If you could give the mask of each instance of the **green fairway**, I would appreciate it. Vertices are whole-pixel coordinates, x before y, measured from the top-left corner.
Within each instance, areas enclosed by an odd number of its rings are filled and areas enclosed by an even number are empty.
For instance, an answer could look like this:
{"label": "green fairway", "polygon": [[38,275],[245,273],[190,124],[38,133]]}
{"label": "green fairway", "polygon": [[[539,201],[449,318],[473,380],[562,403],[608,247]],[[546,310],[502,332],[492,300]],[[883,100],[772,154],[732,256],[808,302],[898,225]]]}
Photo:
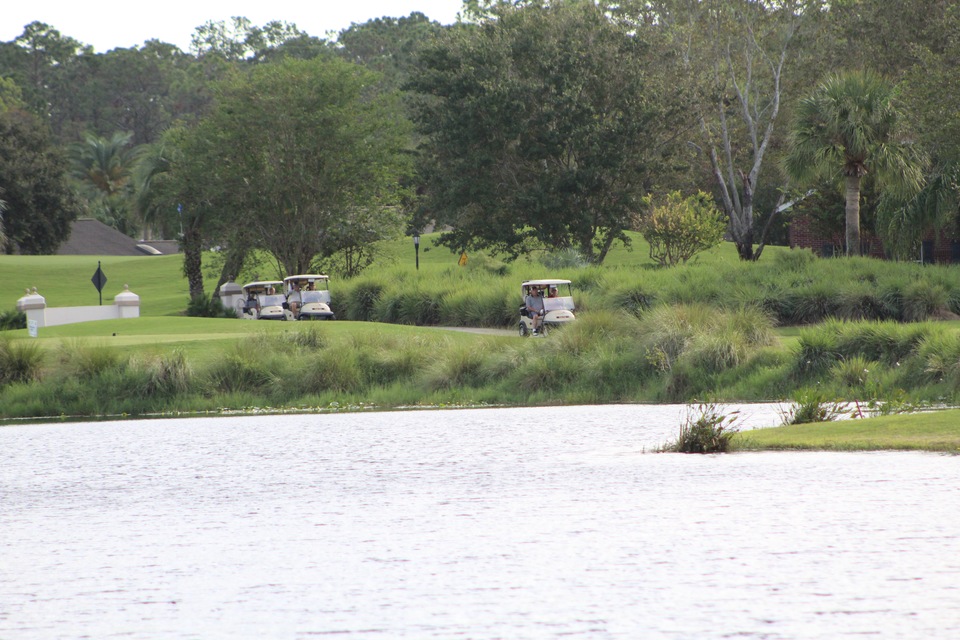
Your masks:
{"label": "green fairway", "polygon": [[0,300],[4,301],[0,309],[13,309],[17,299],[24,295],[25,290],[35,288],[45,299],[48,307],[93,306],[100,304],[100,295],[91,280],[99,264],[108,281],[102,291],[103,305],[113,304],[114,297],[123,291],[124,285],[128,285],[132,291],[141,297],[141,316],[156,316],[177,315],[185,309],[189,297],[187,283],[182,274],[182,255],[120,257],[108,256],[18,256],[0,255]]}

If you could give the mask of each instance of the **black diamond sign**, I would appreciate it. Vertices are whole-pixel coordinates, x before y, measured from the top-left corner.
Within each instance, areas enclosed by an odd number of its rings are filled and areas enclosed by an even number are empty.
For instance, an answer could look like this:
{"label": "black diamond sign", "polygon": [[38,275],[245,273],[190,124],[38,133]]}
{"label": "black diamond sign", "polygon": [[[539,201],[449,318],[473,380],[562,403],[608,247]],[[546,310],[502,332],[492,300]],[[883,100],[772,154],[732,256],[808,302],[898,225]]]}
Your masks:
{"label": "black diamond sign", "polygon": [[97,288],[98,292],[102,292],[105,285],[107,283],[107,279],[100,267],[100,265],[98,262],[98,267],[96,271],[91,280],[95,287]]}

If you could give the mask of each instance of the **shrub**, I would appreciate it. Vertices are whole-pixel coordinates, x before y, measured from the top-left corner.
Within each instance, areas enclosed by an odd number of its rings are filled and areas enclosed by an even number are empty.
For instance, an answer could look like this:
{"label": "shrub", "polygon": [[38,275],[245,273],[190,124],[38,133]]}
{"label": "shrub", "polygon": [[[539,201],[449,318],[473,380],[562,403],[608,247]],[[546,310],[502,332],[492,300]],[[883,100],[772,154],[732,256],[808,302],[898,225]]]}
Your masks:
{"label": "shrub", "polygon": [[696,254],[719,244],[726,230],[726,223],[723,215],[716,207],[711,196],[703,192],[684,198],[678,190],[668,194],[664,202],[654,205],[651,210],[640,219],[638,229],[649,244],[649,257],[662,266],[672,266],[681,262],[685,263]]}
{"label": "shrub", "polygon": [[25,329],[27,326],[27,321],[26,314],[22,311],[14,309],[6,312],[0,313],[0,331],[10,330]]}
{"label": "shrub", "polygon": [[681,426],[677,440],[672,444],[665,446],[662,450],[683,453],[722,453],[728,451],[733,437],[739,430],[737,423],[739,419],[739,412],[724,414],[719,407],[713,404],[700,404],[695,412],[688,407],[687,415],[684,422]]}

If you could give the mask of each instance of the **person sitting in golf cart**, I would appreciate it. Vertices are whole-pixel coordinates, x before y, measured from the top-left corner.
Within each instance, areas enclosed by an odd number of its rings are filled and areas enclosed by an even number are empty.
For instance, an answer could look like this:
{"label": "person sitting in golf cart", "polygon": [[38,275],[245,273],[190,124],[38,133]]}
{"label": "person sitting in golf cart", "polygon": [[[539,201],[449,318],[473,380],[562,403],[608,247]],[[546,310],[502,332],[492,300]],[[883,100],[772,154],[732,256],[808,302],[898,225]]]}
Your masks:
{"label": "person sitting in golf cart", "polygon": [[525,299],[526,310],[528,315],[532,321],[532,332],[534,336],[537,336],[543,321],[544,309],[544,303],[541,291],[539,287],[533,286],[528,289],[528,294]]}
{"label": "person sitting in golf cart", "polygon": [[301,297],[300,286],[298,282],[294,280],[290,285],[290,290],[287,294],[286,297],[288,308],[295,318],[298,316],[301,303]]}
{"label": "person sitting in golf cart", "polygon": [[257,296],[254,292],[250,292],[243,304],[243,313],[250,314],[256,316],[260,309],[259,301]]}

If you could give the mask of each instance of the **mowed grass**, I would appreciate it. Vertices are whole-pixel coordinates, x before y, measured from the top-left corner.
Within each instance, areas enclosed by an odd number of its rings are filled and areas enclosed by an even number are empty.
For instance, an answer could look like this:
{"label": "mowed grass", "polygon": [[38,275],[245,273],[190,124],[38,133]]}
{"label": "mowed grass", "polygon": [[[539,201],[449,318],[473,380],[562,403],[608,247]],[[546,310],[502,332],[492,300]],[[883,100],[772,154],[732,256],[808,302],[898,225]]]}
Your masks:
{"label": "mowed grass", "polygon": [[38,293],[44,297],[48,307],[93,306],[100,304],[100,295],[92,281],[99,264],[108,281],[102,292],[102,304],[112,305],[115,296],[124,291],[124,285],[129,285],[130,290],[141,297],[141,316],[167,316],[181,314],[186,307],[189,296],[188,284],[182,273],[182,255],[118,257],[114,256],[20,256],[0,255],[0,310],[15,309],[16,302],[27,290],[36,287]]}
{"label": "mowed grass", "polygon": [[747,431],[737,435],[734,446],[739,450],[919,450],[960,453],[960,409],[945,410],[798,425]]}
{"label": "mowed grass", "polygon": [[[143,317],[130,319],[80,323],[39,329],[37,342],[46,354],[49,367],[55,361],[56,353],[62,346],[77,343],[94,346],[106,346],[126,354],[158,354],[178,349],[194,364],[202,366],[214,361],[224,350],[265,335],[278,342],[291,339],[296,332],[318,329],[334,344],[346,344],[356,339],[384,339],[421,336],[429,346],[431,338],[438,347],[451,341],[456,344],[480,344],[485,340],[503,339],[496,336],[485,336],[453,331],[378,323],[344,321],[301,323],[182,317]],[[30,340],[26,329],[7,332],[8,336],[16,340]],[[262,355],[251,349],[250,358]],[[257,340],[257,350],[261,350],[262,340]]]}

